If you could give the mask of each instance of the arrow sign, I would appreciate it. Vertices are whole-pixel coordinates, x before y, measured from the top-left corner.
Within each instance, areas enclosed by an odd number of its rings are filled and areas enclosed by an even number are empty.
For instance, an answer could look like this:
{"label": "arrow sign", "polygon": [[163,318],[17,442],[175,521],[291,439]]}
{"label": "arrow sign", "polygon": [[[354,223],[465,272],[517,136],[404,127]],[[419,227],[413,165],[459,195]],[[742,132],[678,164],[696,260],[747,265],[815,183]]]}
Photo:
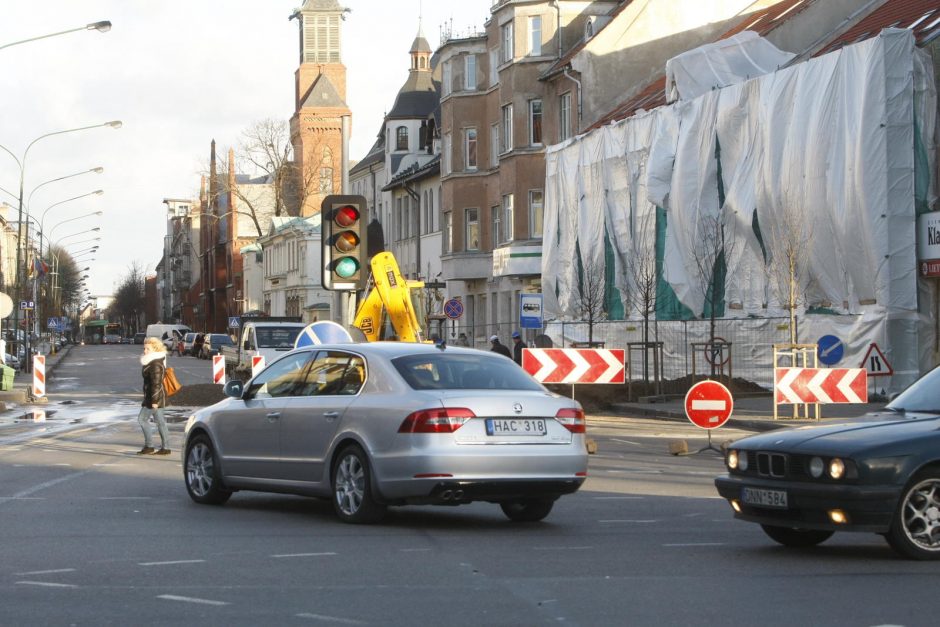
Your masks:
{"label": "arrow sign", "polygon": [[685,409],[688,419],[697,426],[704,429],[711,429],[721,427],[730,417],[733,410],[733,398],[727,387],[717,381],[705,380],[697,383],[690,388],[685,397]]}
{"label": "arrow sign", "polygon": [[839,369],[809,368],[775,368],[775,403],[780,404],[819,403],[828,404],[853,403],[868,403],[867,380],[867,372],[862,368]]}
{"label": "arrow sign", "polygon": [[621,349],[531,349],[523,349],[522,364],[523,369],[539,381],[545,383],[587,383],[598,384],[617,383],[622,384],[625,380],[625,351]]}

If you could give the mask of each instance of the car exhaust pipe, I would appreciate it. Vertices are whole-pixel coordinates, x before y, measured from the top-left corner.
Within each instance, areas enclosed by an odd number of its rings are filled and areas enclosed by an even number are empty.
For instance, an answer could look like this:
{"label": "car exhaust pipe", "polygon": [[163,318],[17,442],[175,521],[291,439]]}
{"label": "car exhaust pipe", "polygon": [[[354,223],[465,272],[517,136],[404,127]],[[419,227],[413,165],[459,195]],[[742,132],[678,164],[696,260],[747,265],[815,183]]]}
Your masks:
{"label": "car exhaust pipe", "polygon": [[456,500],[462,500],[464,495],[464,491],[462,490],[455,490],[453,493],[453,499]]}
{"label": "car exhaust pipe", "polygon": [[441,492],[440,497],[443,500],[448,501],[452,499],[453,495],[453,494],[452,490],[448,489]]}

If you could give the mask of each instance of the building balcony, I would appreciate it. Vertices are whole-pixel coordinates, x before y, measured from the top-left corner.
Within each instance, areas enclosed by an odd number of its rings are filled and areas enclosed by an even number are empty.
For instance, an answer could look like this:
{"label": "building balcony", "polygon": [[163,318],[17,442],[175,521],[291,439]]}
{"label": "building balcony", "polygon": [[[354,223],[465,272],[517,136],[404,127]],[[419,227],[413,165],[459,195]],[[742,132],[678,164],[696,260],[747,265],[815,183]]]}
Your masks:
{"label": "building balcony", "polygon": [[492,258],[490,253],[486,252],[474,251],[470,252],[456,252],[442,255],[442,275],[448,280],[467,280],[486,279],[491,276],[492,264]]}

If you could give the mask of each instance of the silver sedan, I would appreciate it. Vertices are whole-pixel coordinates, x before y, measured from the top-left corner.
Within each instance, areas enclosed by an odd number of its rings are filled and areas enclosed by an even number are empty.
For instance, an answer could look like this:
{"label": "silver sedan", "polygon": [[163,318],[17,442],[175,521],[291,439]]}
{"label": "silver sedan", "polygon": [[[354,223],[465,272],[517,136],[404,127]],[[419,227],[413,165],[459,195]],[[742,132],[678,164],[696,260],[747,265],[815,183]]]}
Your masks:
{"label": "silver sedan", "polygon": [[225,385],[226,399],[191,416],[185,428],[184,479],[191,498],[199,503],[222,504],[237,490],[280,492],[331,498],[339,519],[352,523],[379,522],[389,506],[412,504],[458,505],[478,501],[497,503],[512,521],[532,522],[545,518],[561,495],[576,492],[587,476],[584,414],[578,402],[548,391],[514,363],[501,355],[465,348],[391,342],[306,347],[285,354],[244,386],[236,380]]}

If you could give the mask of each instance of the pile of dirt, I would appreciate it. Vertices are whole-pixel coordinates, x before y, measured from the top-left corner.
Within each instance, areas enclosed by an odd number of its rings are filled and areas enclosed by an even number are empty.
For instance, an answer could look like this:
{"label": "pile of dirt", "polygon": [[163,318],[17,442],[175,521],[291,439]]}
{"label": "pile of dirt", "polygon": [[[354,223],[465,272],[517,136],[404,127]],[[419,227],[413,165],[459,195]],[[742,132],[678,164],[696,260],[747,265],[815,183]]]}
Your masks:
{"label": "pile of dirt", "polygon": [[[684,396],[693,383],[708,378],[700,375],[694,378],[690,375],[678,379],[662,381],[658,387],[654,382],[640,381],[633,381],[629,384],[574,384],[574,398],[579,401],[587,412],[596,412],[610,410],[614,404],[620,403],[637,402],[643,397],[660,396]],[[734,396],[760,394],[769,394],[770,392],[755,383],[739,378],[716,377],[717,380],[724,384]],[[572,386],[565,384],[548,384],[547,386],[551,391],[568,397],[572,397]]]}
{"label": "pile of dirt", "polygon": [[180,407],[185,406],[201,407],[211,405],[225,398],[222,390],[223,386],[216,384],[209,383],[207,384],[197,384],[184,386],[175,394],[168,398],[168,405]]}

